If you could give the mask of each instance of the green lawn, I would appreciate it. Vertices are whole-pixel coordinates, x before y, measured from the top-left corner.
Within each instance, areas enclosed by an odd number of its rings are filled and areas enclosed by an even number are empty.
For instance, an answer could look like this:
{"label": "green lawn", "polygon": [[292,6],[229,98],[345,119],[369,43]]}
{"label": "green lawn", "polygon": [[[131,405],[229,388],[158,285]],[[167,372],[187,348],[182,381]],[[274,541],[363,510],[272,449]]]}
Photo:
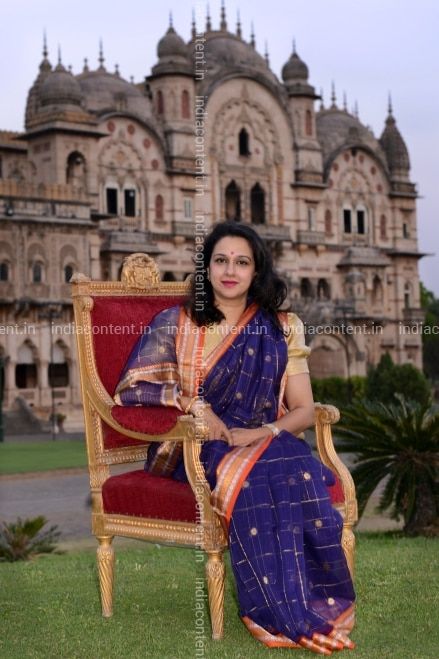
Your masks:
{"label": "green lawn", "polygon": [[[117,551],[115,611],[113,618],[104,621],[100,616],[94,554],[88,551],[42,557],[30,563],[0,564],[0,656],[10,659],[21,658],[115,659],[124,658],[190,659],[202,656],[210,658],[253,659],[268,657],[302,659],[316,656],[307,651],[269,650],[252,639],[238,618],[230,568],[227,576],[225,622],[225,639],[220,642],[210,641],[207,608],[205,615],[205,638],[204,653],[195,654],[194,577],[202,575],[202,565],[196,562],[194,551],[140,544],[138,549],[122,548]],[[439,591],[438,541],[433,539],[405,539],[392,536],[358,534],[357,570],[358,622],[352,637],[358,644],[353,654],[344,650],[342,656],[354,659],[416,659],[437,658],[439,654],[439,626],[437,622]]]}
{"label": "green lawn", "polygon": [[64,440],[60,439],[54,441],[48,440],[44,441],[26,442],[22,441],[0,443],[0,474],[9,474],[41,471],[64,468],[81,467],[87,466],[87,460],[84,440]]}

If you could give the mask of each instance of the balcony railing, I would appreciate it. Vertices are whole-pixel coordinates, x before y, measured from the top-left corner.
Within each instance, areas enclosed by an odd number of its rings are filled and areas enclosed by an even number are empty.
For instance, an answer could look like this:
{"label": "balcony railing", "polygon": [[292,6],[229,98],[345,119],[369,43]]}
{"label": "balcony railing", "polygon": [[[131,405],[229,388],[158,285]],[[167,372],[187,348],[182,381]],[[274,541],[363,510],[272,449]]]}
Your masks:
{"label": "balcony railing", "polygon": [[283,225],[259,225],[251,224],[252,228],[265,240],[282,241],[291,241],[290,227]]}
{"label": "balcony railing", "polygon": [[297,235],[296,242],[300,244],[316,245],[321,244],[325,244],[325,233],[321,231],[303,230],[298,230]]}

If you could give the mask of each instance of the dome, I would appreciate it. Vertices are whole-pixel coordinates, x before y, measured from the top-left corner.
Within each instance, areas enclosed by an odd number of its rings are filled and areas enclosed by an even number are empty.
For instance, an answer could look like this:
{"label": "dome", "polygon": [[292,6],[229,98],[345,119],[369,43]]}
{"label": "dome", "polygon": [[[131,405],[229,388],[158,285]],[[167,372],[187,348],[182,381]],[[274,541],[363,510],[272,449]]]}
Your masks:
{"label": "dome", "polygon": [[119,111],[124,110],[130,111],[136,114],[141,115],[148,113],[149,101],[135,85],[127,81],[119,75],[115,73],[111,73],[101,67],[95,71],[85,71],[77,77],[83,94],[86,108],[93,112],[101,112],[115,110]]}
{"label": "dome", "polygon": [[300,58],[294,50],[288,61],[284,65],[282,69],[282,78],[284,82],[295,81],[307,81],[309,75],[309,71],[307,66],[304,61]]}
{"label": "dome", "polygon": [[206,34],[205,53],[205,58],[207,65],[209,80],[219,79],[223,76],[227,76],[229,72],[246,74],[263,83],[268,82],[270,87],[279,87],[279,82],[274,74],[268,66],[266,61],[263,56],[259,54],[251,43],[247,43],[238,36],[220,29],[219,31],[211,31]]}
{"label": "dome", "polygon": [[45,79],[41,86],[39,95],[41,106],[65,104],[80,105],[82,100],[81,88],[75,77],[63,67],[60,62],[53,71],[47,74]]}
{"label": "dome", "polygon": [[381,162],[386,170],[386,158],[380,144],[371,131],[365,126],[355,117],[346,111],[335,108],[331,108],[327,110],[322,110],[316,114],[316,124],[318,140],[322,148],[324,163],[326,167],[332,159],[342,148],[357,147],[364,147],[375,155]]}
{"label": "dome", "polygon": [[176,32],[171,25],[164,36],[159,42],[157,48],[157,54],[159,58],[178,56],[184,58],[188,58],[188,49],[184,41]]}
{"label": "dome", "polygon": [[398,128],[397,128],[395,119],[391,113],[389,113],[384,130],[379,141],[386,155],[390,173],[399,172],[408,172],[410,168],[410,163],[408,151],[405,143]]}

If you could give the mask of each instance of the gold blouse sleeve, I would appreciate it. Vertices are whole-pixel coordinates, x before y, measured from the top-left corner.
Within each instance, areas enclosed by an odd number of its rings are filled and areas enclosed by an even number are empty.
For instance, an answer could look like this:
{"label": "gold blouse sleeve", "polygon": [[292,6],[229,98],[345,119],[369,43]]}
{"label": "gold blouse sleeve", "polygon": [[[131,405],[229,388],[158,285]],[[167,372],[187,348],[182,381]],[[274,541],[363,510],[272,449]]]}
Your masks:
{"label": "gold blouse sleeve", "polygon": [[287,315],[288,321],[289,333],[286,337],[288,352],[288,360],[286,370],[287,376],[303,373],[309,373],[307,359],[311,352],[311,348],[305,345],[305,341],[304,324],[296,314],[289,312]]}

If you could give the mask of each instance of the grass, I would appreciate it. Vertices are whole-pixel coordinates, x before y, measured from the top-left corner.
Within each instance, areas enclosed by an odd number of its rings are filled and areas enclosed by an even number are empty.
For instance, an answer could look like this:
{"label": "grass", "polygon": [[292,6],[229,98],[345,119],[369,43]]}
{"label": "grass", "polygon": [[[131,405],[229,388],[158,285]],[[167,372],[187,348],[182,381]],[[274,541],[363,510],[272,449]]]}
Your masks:
{"label": "grass", "polygon": [[79,440],[46,440],[30,442],[8,442],[0,444],[0,474],[11,474],[42,471],[87,466],[87,459],[84,441]]}
{"label": "grass", "polygon": [[[302,659],[316,656],[307,651],[268,650],[251,638],[238,618],[230,567],[227,574],[224,641],[211,641],[207,607],[204,616],[204,652],[196,652],[194,615],[195,577],[203,575],[203,565],[195,561],[195,553],[191,550],[139,544],[139,548],[117,549],[115,612],[111,619],[103,620],[100,614],[94,552],[85,551],[44,557],[29,563],[0,564],[0,604],[2,612],[0,620],[0,656],[10,659],[21,658],[117,659],[124,658],[190,659],[197,657],[240,659],[267,657]],[[358,598],[357,626],[352,636],[358,647],[352,654],[344,650],[342,657],[362,658],[420,659],[437,658],[439,649],[439,627],[437,623],[439,567],[437,562],[438,540],[424,538],[406,539],[391,535],[358,534],[356,583]]]}

